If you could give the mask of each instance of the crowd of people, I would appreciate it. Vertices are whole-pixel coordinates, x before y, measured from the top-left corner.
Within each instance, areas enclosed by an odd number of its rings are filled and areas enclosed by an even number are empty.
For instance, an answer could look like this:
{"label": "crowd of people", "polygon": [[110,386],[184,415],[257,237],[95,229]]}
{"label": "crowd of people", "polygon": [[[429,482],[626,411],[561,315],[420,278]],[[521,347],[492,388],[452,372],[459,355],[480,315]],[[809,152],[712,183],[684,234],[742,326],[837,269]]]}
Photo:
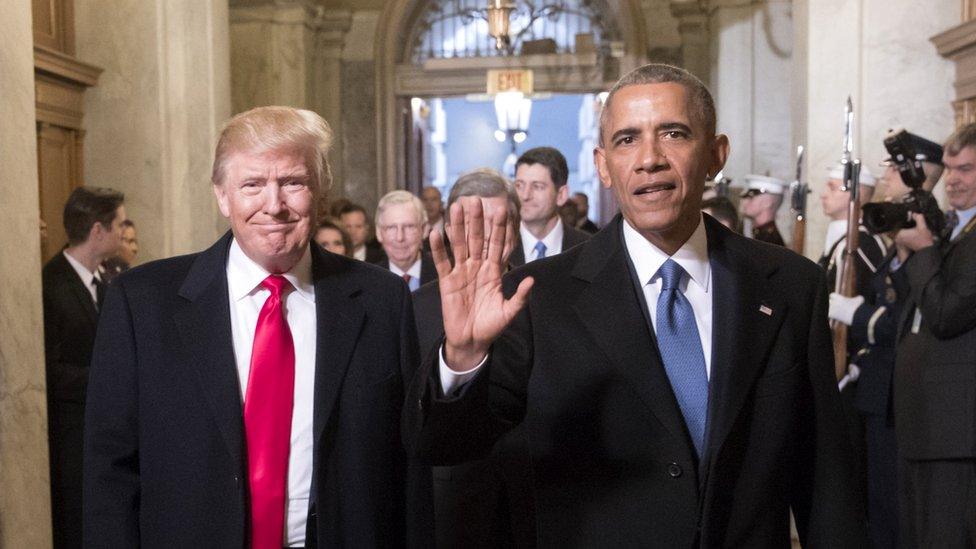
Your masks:
{"label": "crowd of people", "polygon": [[[326,159],[333,136],[326,122],[310,111],[264,106],[230,119],[217,144],[212,183],[231,230],[206,251],[131,268],[138,252],[135,226],[127,217],[121,192],[80,186],[63,209],[68,245],[43,268],[53,527],[56,547],[178,546],[263,547],[334,545],[472,547],[527,546],[778,546],[788,542],[791,512],[804,545],[838,547],[967,547],[976,544],[976,293],[970,266],[976,253],[976,126],[962,127],[941,146],[921,138],[926,192],[942,180],[950,209],[945,233],[932,233],[923,214],[909,209],[904,223],[882,235],[859,227],[854,296],[840,291],[852,184],[842,164],[827,173],[820,203],[829,220],[820,267],[789,250],[775,223],[789,185],[769,175],[744,175],[737,196],[707,188],[726,162],[729,139],[715,131],[715,108],[709,91],[691,74],[667,65],[646,65],[612,87],[601,117],[595,168],[621,211],[601,229],[590,219],[587,194],[570,192],[567,159],[553,147],[530,148],[517,159],[513,181],[486,167],[460,175],[445,200],[438,187],[381,196],[371,220],[365,207],[340,198],[316,212],[331,183]],[[860,170],[860,200],[870,203],[877,183],[884,182],[883,202],[901,203],[916,195],[892,157],[879,180]],[[838,386],[829,322],[848,327],[845,375]]]}

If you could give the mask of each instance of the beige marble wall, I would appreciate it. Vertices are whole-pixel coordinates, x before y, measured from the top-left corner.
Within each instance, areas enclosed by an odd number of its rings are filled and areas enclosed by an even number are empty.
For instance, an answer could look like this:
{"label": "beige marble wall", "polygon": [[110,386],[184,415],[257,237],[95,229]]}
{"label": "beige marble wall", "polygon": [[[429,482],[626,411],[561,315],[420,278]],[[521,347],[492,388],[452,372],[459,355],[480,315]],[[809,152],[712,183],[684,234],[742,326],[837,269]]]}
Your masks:
{"label": "beige marble wall", "polygon": [[939,57],[928,38],[957,24],[960,16],[958,0],[932,0],[923,6],[909,0],[865,0],[858,2],[843,0],[793,0],[800,25],[793,38],[798,60],[793,75],[801,91],[793,107],[794,130],[793,143],[808,146],[807,169],[812,190],[808,224],[806,255],[816,257],[821,253],[827,221],[820,210],[816,197],[825,185],[825,170],[841,157],[843,131],[843,106],[847,96],[852,95],[856,114],[855,153],[873,173],[879,173],[878,163],[886,155],[881,142],[886,129],[902,126],[936,141],[942,141],[953,130],[953,115],[951,107],[953,74],[951,63]]}
{"label": "beige marble wall", "polygon": [[51,547],[49,485],[40,270],[41,260],[38,229],[39,209],[35,131],[34,84],[30,2],[0,0],[0,13],[4,14],[3,31],[0,35],[0,130],[0,163],[5,174],[0,180],[0,207],[4,217],[4,230],[0,232],[0,310],[0,488],[0,547]]}
{"label": "beige marble wall", "polygon": [[[341,62],[344,41],[352,22],[352,11],[344,8],[327,8],[307,0],[278,0],[253,2],[232,1],[230,13],[232,104],[235,113],[259,106],[274,104],[305,108],[318,112],[329,122],[337,136],[343,136],[342,97],[343,87]],[[344,139],[335,140],[330,160],[337,185],[334,194],[343,196],[344,166]]]}
{"label": "beige marble wall", "polygon": [[230,113],[228,13],[227,0],[86,0],[75,4],[77,56],[105,68],[98,86],[86,93],[86,115],[85,178],[91,184],[116,188],[126,193],[128,213],[139,229],[140,262],[200,250],[209,245],[225,228],[217,211],[209,182],[214,142],[221,125]]}

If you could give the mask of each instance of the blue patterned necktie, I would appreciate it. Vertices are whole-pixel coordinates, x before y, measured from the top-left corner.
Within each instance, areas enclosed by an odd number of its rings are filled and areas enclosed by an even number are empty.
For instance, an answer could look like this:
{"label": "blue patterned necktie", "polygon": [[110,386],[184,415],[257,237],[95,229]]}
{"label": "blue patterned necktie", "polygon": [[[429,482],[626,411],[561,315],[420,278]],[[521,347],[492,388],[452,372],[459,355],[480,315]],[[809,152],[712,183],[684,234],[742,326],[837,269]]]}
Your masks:
{"label": "blue patterned necktie", "polygon": [[708,402],[708,381],[703,351],[693,310],[689,301],[680,291],[679,284],[685,271],[673,259],[668,259],[657,272],[662,277],[662,288],[657,301],[656,320],[656,334],[660,353],[671,385],[699,458],[703,456]]}
{"label": "blue patterned necktie", "polygon": [[535,259],[541,259],[546,257],[546,253],[547,249],[546,245],[541,241],[538,241],[534,247],[536,254]]}

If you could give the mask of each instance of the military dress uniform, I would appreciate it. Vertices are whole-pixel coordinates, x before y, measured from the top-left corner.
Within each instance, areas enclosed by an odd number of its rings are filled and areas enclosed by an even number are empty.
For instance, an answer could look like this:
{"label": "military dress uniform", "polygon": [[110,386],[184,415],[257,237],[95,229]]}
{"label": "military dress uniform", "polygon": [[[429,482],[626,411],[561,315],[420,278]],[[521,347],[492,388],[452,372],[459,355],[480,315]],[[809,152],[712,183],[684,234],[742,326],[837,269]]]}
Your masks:
{"label": "military dress uniform", "polygon": [[863,422],[865,438],[867,493],[869,531],[874,547],[896,547],[898,527],[897,450],[892,407],[892,388],[899,318],[910,291],[907,278],[893,247],[867,282],[869,290],[864,296],[866,301],[855,311],[849,330],[849,336],[855,355],[854,362],[860,369],[860,376],[854,389],[853,405]]}
{"label": "military dress uniform", "polygon": [[781,246],[785,246],[785,243],[774,221],[771,221],[764,224],[754,227],[752,231],[754,239],[765,242]]}

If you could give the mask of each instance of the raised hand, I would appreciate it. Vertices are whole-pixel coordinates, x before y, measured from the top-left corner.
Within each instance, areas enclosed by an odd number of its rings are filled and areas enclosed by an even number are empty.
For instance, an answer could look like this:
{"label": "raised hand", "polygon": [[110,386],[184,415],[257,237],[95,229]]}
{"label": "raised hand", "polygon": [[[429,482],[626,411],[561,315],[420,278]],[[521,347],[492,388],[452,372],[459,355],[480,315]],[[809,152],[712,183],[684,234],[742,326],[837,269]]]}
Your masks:
{"label": "raised hand", "polygon": [[507,233],[517,229],[508,226],[506,208],[498,208],[485,220],[481,198],[470,196],[461,198],[451,206],[450,224],[447,228],[453,248],[455,262],[452,268],[441,234],[435,231],[430,236],[431,250],[438,273],[445,333],[445,357],[448,366],[457,372],[472,369],[485,357],[490,346],[526,303],[534,279],[528,277],[521,282],[513,296],[506,300],[502,291],[501,278],[505,268],[503,257],[506,239]]}

